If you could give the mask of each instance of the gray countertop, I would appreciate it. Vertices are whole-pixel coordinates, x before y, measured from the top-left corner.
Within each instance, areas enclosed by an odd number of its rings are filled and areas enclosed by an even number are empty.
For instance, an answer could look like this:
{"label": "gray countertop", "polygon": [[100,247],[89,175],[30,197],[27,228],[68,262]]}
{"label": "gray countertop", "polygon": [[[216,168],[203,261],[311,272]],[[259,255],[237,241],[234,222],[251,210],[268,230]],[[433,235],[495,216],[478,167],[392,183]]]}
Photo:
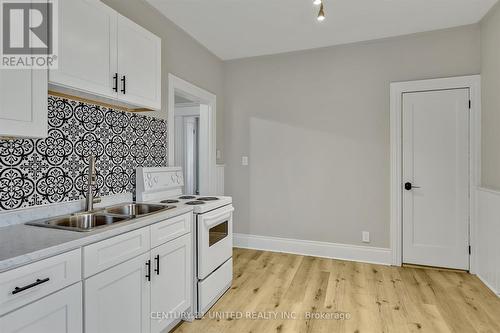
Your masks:
{"label": "gray countertop", "polygon": [[182,206],[173,209],[119,223],[108,227],[89,232],[79,232],[69,231],[19,224],[2,227],[0,229],[0,273],[24,265],[65,252],[127,232],[147,226],[192,211],[192,207]]}

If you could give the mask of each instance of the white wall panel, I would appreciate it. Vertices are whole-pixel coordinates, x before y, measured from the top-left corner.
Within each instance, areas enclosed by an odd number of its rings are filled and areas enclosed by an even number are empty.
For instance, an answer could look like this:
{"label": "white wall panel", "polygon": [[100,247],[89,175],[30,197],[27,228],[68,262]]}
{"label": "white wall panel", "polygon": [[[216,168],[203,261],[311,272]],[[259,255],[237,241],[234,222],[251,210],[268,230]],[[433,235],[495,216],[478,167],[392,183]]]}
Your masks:
{"label": "white wall panel", "polygon": [[476,248],[477,252],[477,274],[484,283],[498,295],[500,296],[500,243],[497,238],[500,234],[500,192],[481,188],[477,190],[477,198],[478,204],[477,209],[478,213],[477,226]]}

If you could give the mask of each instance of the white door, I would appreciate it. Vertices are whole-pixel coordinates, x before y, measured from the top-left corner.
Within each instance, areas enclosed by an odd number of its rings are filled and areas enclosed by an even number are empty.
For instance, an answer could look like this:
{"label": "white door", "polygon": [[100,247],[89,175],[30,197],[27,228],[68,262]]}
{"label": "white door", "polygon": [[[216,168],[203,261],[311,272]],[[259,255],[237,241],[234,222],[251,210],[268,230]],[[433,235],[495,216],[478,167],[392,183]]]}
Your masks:
{"label": "white door", "polygon": [[153,272],[151,294],[151,312],[171,315],[171,317],[161,317],[153,319],[151,325],[151,332],[158,333],[170,326],[178,318],[179,314],[190,308],[192,304],[192,290],[193,286],[192,279],[192,234],[190,233],[158,247],[152,250],[151,255],[152,262],[154,267]]}
{"label": "white door", "polygon": [[85,280],[85,329],[87,333],[145,333],[150,331],[150,282],[147,277],[151,272],[150,254],[148,252]]}
{"label": "white door", "polygon": [[50,82],[59,86],[73,88],[103,97],[116,97],[118,78],[117,74],[116,35],[116,12],[99,1],[92,0],[59,1],[59,54],[58,69],[50,70],[49,75]]}
{"label": "white door", "polygon": [[403,257],[403,262],[407,263],[469,270],[468,234],[469,218],[468,198],[469,191],[469,89],[453,89],[434,91],[407,93],[403,94]]}
{"label": "white door", "polygon": [[0,318],[0,332],[5,333],[82,333],[82,283],[76,284],[21,308]]}
{"label": "white door", "polygon": [[128,103],[136,105],[159,110],[161,107],[161,39],[156,36],[125,17],[119,15],[117,21],[117,41],[119,84],[118,98]]}

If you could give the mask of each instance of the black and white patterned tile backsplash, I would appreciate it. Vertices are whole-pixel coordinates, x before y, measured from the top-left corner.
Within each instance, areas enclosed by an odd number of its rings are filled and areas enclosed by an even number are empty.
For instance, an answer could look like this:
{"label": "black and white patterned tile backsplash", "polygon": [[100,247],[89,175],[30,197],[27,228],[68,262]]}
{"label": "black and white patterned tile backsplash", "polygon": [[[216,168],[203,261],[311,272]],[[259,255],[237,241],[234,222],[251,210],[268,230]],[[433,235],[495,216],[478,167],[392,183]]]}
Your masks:
{"label": "black and white patterned tile backsplash", "polygon": [[49,128],[48,137],[44,139],[0,140],[0,210],[9,210],[24,207],[80,199],[86,190],[88,165],[88,158],[91,153],[97,156],[97,194],[104,195],[135,191],[135,168],[140,167],[167,166],[167,128],[166,121],[159,119],[132,113],[128,113],[75,101],[49,96],[49,109],[48,116]]}

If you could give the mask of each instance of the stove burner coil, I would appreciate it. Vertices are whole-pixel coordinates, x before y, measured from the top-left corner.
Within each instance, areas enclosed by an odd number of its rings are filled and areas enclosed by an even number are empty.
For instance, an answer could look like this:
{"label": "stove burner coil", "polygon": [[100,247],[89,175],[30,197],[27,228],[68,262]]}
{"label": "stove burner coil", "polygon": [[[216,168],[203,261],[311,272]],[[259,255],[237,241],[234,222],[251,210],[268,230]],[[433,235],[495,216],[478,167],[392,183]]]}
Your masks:
{"label": "stove burner coil", "polygon": [[175,203],[179,203],[179,200],[169,199],[167,200],[159,201],[162,203],[171,204]]}
{"label": "stove burner coil", "polygon": [[201,205],[206,203],[204,201],[200,201],[194,200],[196,201],[191,201],[184,203],[187,205]]}
{"label": "stove burner coil", "polygon": [[202,197],[198,198],[198,200],[205,201],[212,201],[219,200],[219,198],[215,197]]}

